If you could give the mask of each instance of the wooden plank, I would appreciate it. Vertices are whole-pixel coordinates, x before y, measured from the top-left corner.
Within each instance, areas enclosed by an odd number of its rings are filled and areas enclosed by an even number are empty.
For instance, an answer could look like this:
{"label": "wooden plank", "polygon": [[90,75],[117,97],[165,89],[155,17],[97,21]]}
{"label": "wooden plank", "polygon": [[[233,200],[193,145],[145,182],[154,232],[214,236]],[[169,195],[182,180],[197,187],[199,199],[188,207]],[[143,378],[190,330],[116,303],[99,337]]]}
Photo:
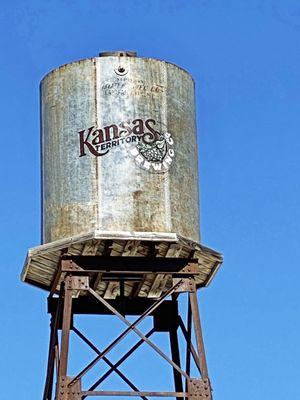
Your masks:
{"label": "wooden plank", "polygon": [[82,251],[81,255],[92,255],[90,256],[96,255],[98,248],[98,247],[101,242],[102,241],[94,240],[90,240],[92,241],[87,241]]}
{"label": "wooden plank", "polygon": [[81,255],[84,247],[84,244],[82,243],[78,243],[76,244],[72,244],[72,245],[68,247],[68,251],[67,254],[72,255]]}
{"label": "wooden plank", "polygon": [[48,287],[50,287],[51,282],[51,278],[48,277],[44,275],[41,275],[33,268],[31,272],[31,273],[26,276],[26,281],[27,279],[33,282],[35,281],[44,285]]}
{"label": "wooden plank", "polygon": [[165,284],[166,280],[166,275],[162,274],[157,274],[155,277],[148,293],[148,297],[151,298],[159,297],[164,289]]}
{"label": "wooden plank", "polygon": [[138,294],[138,296],[148,296],[150,290],[152,285],[153,285],[155,280],[156,276],[155,274],[145,274],[145,277],[141,286],[140,290]]}
{"label": "wooden plank", "polygon": [[[165,289],[165,286],[169,278],[169,276],[164,274],[158,274],[154,279],[152,284],[148,293],[148,297],[151,298],[159,297]],[[171,244],[168,248],[168,249],[165,255],[166,258],[174,258],[179,257],[182,249],[182,246],[181,246],[177,244]]]}
{"label": "wooden plank", "polygon": [[95,290],[99,295],[103,296],[108,285],[108,282],[100,281],[98,284],[97,289]]}
{"label": "wooden plank", "polygon": [[151,247],[151,243],[146,243],[148,244],[142,243],[139,244],[138,249],[136,255],[138,256],[147,257],[149,255]]}
{"label": "wooden plank", "polygon": [[134,256],[137,254],[140,243],[140,241],[135,241],[129,240],[131,241],[127,241],[124,247],[123,246],[122,256]]}
{"label": "wooden plank", "polygon": [[[101,245],[101,240],[94,239],[86,242],[82,251],[82,255],[85,256],[94,256],[97,254],[99,246]],[[102,276],[101,272],[97,274],[93,274],[93,275],[90,281],[90,287],[94,290],[96,290],[100,281],[101,281]]]}
{"label": "wooden plank", "polygon": [[111,250],[110,255],[113,256],[121,256],[124,248],[126,245],[126,241],[114,240],[111,246]]}
{"label": "wooden plank", "polygon": [[37,256],[34,258],[38,259],[42,259],[50,263],[54,263],[57,264],[60,258],[60,254],[58,253],[44,253]]}
{"label": "wooden plank", "polygon": [[183,247],[177,244],[171,244],[169,247],[165,256],[165,258],[178,258],[180,255],[182,248]]}
{"label": "wooden plank", "polygon": [[75,235],[72,237],[68,238],[60,239],[56,241],[48,243],[32,248],[28,251],[28,255],[31,257],[35,255],[41,254],[45,252],[54,251],[59,251],[59,252],[65,248],[67,248],[77,243],[82,243],[86,241],[87,240],[93,239],[95,235],[94,232],[92,232],[85,234]]}
{"label": "wooden plank", "polygon": [[37,268],[38,268],[42,271],[51,275],[53,275],[57,269],[57,262],[56,264],[48,265],[44,262],[39,261],[41,260],[34,259],[33,263],[31,264]]}
{"label": "wooden plank", "polygon": [[134,283],[136,282],[125,282],[124,293],[126,297],[129,297],[133,289]]}
{"label": "wooden plank", "polygon": [[185,246],[183,246],[182,245],[181,250],[179,257],[186,258],[193,258],[194,250],[192,250],[189,248]]}
{"label": "wooden plank", "polygon": [[113,282],[109,282],[107,287],[106,289],[103,297],[106,299],[115,299],[119,294],[119,282],[111,281]]}
{"label": "wooden plank", "polygon": [[40,277],[45,277],[51,280],[53,276],[53,273],[49,273],[49,272],[42,268],[38,265],[34,264],[32,264],[30,269],[30,273],[27,275],[34,275],[34,274],[42,276]]}
{"label": "wooden plank", "polygon": [[105,250],[107,241],[103,240],[98,240],[98,248],[96,254],[98,256],[104,255],[103,254]]}
{"label": "wooden plank", "polygon": [[151,256],[152,255],[151,252],[152,250],[150,249],[154,248],[154,243],[152,242],[138,241],[138,243],[139,243],[137,247],[136,256],[143,257]]}
{"label": "wooden plank", "polygon": [[166,242],[162,242],[162,243],[155,244],[156,253],[156,257],[165,257],[166,254],[169,248],[170,244],[171,243]]}
{"label": "wooden plank", "polygon": [[[164,263],[161,267],[165,269],[157,269],[158,275],[152,274],[153,268],[152,258],[178,258],[178,268],[181,264],[179,260],[194,258],[198,260],[199,274],[196,278],[197,285],[208,285],[218,269],[222,261],[222,255],[213,250],[184,238],[176,240],[167,239],[168,235],[176,239],[176,235],[163,233],[158,235],[150,233],[127,233],[120,237],[110,234],[104,240],[106,233],[84,235],[47,244],[29,250],[22,274],[22,279],[41,287],[50,287],[57,270],[58,262],[63,249],[68,248],[67,254],[77,256],[89,256],[97,258],[95,268],[98,264],[110,268],[114,265],[121,265],[125,271],[131,267],[133,261],[130,257],[139,257],[142,261],[138,264],[140,268],[147,266],[144,276],[139,283],[126,281],[124,289],[126,296],[141,297],[149,296],[158,297],[172,284],[172,279],[167,275],[171,267]],[[118,295],[119,283],[115,281],[108,283],[102,281],[100,274],[94,281],[95,292],[113,298]],[[123,259],[121,263],[117,259],[129,257],[128,261]],[[108,256],[117,257],[112,261]]]}
{"label": "wooden plank", "polygon": [[219,262],[215,262],[215,263],[211,271],[211,273],[207,278],[205,282],[205,286],[208,286],[212,280],[219,269],[221,265],[221,263]]}
{"label": "wooden plank", "polygon": [[132,290],[129,295],[130,298],[138,297],[141,290],[145,281],[147,275],[145,273],[140,281],[141,282],[135,282],[132,287]]}

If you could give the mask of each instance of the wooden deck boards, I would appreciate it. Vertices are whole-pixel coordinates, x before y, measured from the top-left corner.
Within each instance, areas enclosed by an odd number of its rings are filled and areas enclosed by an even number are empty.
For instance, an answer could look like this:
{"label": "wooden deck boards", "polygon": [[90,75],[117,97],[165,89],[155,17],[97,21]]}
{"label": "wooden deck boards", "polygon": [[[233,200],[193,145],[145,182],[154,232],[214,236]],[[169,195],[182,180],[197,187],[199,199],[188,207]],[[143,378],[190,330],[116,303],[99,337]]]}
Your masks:
{"label": "wooden deck boards", "polygon": [[[36,247],[29,250],[21,276],[22,281],[41,287],[50,289],[58,270],[58,264],[62,253],[69,255],[123,256],[177,258],[198,259],[199,272],[196,278],[197,286],[207,286],[210,282],[223,261],[220,253],[178,235],[170,233],[115,232],[96,232],[62,240]],[[124,292],[125,296],[157,298],[172,285],[172,277],[168,274],[156,274],[149,273],[143,275],[140,282],[125,281]],[[119,295],[119,283],[114,281],[104,281],[100,278],[95,283],[96,292],[108,299],[112,299]],[[61,284],[59,280],[57,287]]]}

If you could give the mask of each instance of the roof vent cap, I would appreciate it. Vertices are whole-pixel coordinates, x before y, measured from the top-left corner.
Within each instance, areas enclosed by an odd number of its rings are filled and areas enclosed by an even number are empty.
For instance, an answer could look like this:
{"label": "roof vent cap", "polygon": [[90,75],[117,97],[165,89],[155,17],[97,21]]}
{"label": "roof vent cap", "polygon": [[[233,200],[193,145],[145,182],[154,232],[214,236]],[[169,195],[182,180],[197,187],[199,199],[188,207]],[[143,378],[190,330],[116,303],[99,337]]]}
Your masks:
{"label": "roof vent cap", "polygon": [[99,57],[112,57],[110,56],[119,57],[135,57],[137,56],[137,52],[133,51],[104,51],[106,52],[101,52],[99,53]]}

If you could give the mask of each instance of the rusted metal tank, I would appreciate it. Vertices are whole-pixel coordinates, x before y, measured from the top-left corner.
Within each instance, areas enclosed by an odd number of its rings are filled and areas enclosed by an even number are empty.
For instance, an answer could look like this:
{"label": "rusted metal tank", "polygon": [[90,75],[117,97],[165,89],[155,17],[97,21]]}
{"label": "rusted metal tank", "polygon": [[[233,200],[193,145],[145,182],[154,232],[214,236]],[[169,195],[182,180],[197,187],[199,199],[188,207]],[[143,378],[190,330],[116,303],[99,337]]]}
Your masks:
{"label": "rusted metal tank", "polygon": [[43,216],[43,244],[96,230],[112,232],[173,232],[199,243],[199,212],[197,151],[195,117],[194,84],[190,75],[178,66],[154,59],[136,57],[133,52],[113,52],[61,66],[48,74],[41,82],[41,111]]}

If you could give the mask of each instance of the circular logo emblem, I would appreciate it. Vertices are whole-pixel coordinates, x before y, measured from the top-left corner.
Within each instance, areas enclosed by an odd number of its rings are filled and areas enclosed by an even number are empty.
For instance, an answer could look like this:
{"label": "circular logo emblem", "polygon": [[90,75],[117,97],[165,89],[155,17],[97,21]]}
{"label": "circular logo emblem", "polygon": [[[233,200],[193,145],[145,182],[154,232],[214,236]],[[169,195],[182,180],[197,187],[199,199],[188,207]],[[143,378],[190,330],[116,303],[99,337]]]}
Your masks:
{"label": "circular logo emblem", "polygon": [[170,133],[168,132],[161,133],[157,132],[154,138],[152,137],[150,138],[148,134],[144,134],[137,143],[131,143],[127,146],[130,154],[134,159],[137,165],[142,168],[150,172],[157,173],[162,173],[168,171],[173,161],[175,153],[173,147],[174,141]]}

